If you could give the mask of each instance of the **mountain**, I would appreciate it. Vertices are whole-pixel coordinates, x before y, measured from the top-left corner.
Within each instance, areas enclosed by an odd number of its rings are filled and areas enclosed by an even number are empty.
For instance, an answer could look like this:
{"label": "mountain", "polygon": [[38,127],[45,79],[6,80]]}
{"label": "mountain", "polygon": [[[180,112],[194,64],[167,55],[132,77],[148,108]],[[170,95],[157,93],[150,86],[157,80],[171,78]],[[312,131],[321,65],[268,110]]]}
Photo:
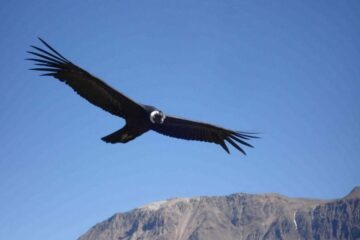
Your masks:
{"label": "mountain", "polygon": [[107,220],[96,225],[77,240],[186,240],[228,240],[283,239],[360,239],[360,187],[355,187],[345,198],[329,201],[305,199],[295,199],[275,194],[269,194],[259,195],[239,193],[221,197],[204,197],[172,199],[153,203],[133,210],[129,212],[116,214]]}

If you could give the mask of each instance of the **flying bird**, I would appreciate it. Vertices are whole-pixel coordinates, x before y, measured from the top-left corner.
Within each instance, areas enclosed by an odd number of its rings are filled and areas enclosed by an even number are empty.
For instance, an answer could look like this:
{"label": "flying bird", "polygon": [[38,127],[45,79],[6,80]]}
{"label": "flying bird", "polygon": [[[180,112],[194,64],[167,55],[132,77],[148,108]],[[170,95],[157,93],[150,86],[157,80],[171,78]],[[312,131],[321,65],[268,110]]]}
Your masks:
{"label": "flying bird", "polygon": [[132,140],[150,130],[171,137],[189,140],[195,140],[218,144],[228,153],[230,152],[226,143],[230,144],[241,152],[246,155],[245,151],[238,145],[244,145],[250,147],[254,147],[246,141],[256,137],[255,133],[236,131],[228,129],[207,123],[190,120],[184,118],[168,115],[157,108],[149,105],[141,104],[128,97],[110,86],[100,79],[74,64],[63,56],[46,42],[40,38],[39,39],[44,45],[44,49],[35,46],[31,46],[33,50],[27,52],[33,56],[27,59],[34,62],[37,67],[30,69],[42,72],[41,76],[51,76],[70,86],[74,91],[91,103],[114,115],[125,119],[126,123],[124,127],[102,138],[106,143],[126,143]]}

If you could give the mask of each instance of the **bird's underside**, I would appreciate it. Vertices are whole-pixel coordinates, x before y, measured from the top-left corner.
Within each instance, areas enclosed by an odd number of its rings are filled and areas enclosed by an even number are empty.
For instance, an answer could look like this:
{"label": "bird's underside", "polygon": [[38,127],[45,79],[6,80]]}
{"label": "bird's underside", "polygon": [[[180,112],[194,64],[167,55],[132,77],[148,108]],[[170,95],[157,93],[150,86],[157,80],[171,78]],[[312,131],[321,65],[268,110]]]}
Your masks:
{"label": "bird's underside", "polygon": [[126,122],[125,126],[121,129],[113,133],[102,138],[102,140],[108,143],[126,143],[134,139],[149,130],[152,130],[167,136],[181,139],[201,141],[218,144],[227,152],[230,153],[226,143],[228,143],[246,155],[244,150],[238,145],[243,145],[253,147],[247,141],[253,138],[257,138],[254,133],[242,132],[230,130],[210,124],[186,119],[165,114],[156,108],[151,106],[140,104],[118,91],[111,87],[101,80],[69,61],[43,40],[38,38],[45,46],[47,50],[34,46],[30,46],[35,50],[27,52],[34,56],[27,59],[33,61],[37,67],[30,69],[43,72],[42,76],[51,76],[67,84],[77,93],[89,102],[116,116],[123,118]]}

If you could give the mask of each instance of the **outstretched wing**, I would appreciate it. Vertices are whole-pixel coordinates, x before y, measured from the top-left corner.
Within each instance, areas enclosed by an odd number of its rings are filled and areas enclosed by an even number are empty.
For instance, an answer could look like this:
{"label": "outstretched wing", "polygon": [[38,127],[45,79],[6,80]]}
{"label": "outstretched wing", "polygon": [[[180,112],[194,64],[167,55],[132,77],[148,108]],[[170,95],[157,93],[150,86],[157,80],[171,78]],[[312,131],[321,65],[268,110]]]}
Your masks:
{"label": "outstretched wing", "polygon": [[126,119],[128,116],[143,110],[142,106],[111,87],[101,80],[91,75],[91,74],[77,66],[64,57],[43,40],[40,37],[39,40],[48,48],[45,50],[35,46],[30,46],[36,51],[27,51],[35,57],[33,58],[29,58],[25,60],[34,61],[38,67],[30,69],[43,72],[42,76],[52,76],[65,83],[81,96],[91,103],[115,115]]}
{"label": "outstretched wing", "polygon": [[193,140],[202,141],[219,144],[226,152],[230,153],[228,148],[225,142],[229,143],[244,154],[246,155],[245,151],[238,145],[241,144],[250,147],[254,147],[246,142],[252,138],[259,138],[252,133],[242,132],[229,130],[224,128],[209,124],[185,119],[172,116],[167,116],[162,124],[156,124],[152,126],[152,129],[157,132],[168,136],[188,140]]}

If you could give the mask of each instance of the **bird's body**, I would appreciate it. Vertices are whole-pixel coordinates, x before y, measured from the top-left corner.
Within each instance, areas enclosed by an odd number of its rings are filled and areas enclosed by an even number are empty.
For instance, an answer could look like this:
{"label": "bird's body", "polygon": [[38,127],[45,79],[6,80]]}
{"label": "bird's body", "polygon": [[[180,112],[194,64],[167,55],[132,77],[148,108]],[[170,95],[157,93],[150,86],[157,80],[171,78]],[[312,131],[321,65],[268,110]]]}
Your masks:
{"label": "bird's body", "polygon": [[126,123],[123,128],[102,138],[102,140],[108,143],[126,143],[132,140],[146,132],[152,130],[164,135],[187,140],[195,140],[209,142],[219,144],[223,149],[229,153],[229,150],[224,141],[226,141],[245,154],[245,152],[238,144],[242,144],[251,147],[246,141],[256,137],[252,133],[240,132],[227,129],[210,124],[185,119],[164,114],[162,111],[152,106],[140,104],[118,91],[114,89],[101,80],[93,76],[89,73],[69,61],[44,41],[39,39],[49,50],[44,50],[35,46],[31,46],[38,51],[30,51],[28,52],[36,57],[27,59],[35,62],[38,67],[31,69],[44,72],[43,76],[52,76],[65,83],[81,96],[91,103],[114,115],[125,119]]}

